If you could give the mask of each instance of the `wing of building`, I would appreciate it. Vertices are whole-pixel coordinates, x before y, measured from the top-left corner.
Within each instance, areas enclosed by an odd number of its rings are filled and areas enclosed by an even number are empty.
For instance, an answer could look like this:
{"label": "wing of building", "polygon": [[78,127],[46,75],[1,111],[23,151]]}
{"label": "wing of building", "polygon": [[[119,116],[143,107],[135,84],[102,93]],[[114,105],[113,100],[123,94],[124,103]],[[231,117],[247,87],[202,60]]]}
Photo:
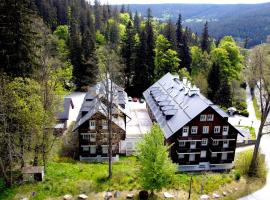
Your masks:
{"label": "wing of building", "polygon": [[108,158],[108,110],[106,105],[112,94],[113,103],[112,120],[112,134],[113,132],[112,140],[113,156],[113,160],[117,160],[119,152],[119,145],[121,141],[125,140],[126,134],[126,118],[129,117],[126,111],[127,95],[123,88],[119,87],[114,83],[109,80],[107,81],[103,81],[90,88],[85,97],[81,108],[73,131],[77,133],[79,137],[79,152],[80,160],[96,160],[100,161],[105,160]]}
{"label": "wing of building", "polygon": [[190,82],[185,78],[180,81],[178,76],[167,73],[144,92],[143,95],[146,101],[149,114],[152,120],[160,125],[164,133],[165,140],[168,145],[172,145],[170,149],[170,155],[172,160],[179,165],[179,171],[221,170],[231,169],[234,158],[237,138],[239,131],[228,122],[228,114],[214,104],[200,93],[200,91],[196,86],[192,86]]}

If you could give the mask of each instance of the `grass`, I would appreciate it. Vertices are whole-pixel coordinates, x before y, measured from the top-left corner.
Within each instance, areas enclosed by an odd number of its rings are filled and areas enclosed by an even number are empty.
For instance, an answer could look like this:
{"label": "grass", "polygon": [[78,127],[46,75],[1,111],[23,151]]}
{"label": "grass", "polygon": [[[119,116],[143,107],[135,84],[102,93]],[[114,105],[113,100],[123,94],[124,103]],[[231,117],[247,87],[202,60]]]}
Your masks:
{"label": "grass", "polygon": [[[13,199],[21,199],[24,197],[37,200],[50,199],[61,199],[60,197],[66,194],[71,194],[75,196],[81,193],[88,194],[90,199],[103,199],[103,191],[113,190],[124,191],[120,193],[132,191],[136,193],[141,189],[138,177],[138,165],[135,157],[121,157],[119,162],[115,162],[113,165],[113,178],[110,180],[107,179],[107,163],[87,163],[79,162],[69,159],[58,159],[48,164],[45,181],[41,183],[28,183],[8,189],[6,189],[0,193],[0,199],[10,200]],[[175,175],[175,178],[172,184],[168,186],[167,191],[177,192],[182,198],[187,196],[189,188],[189,184],[191,175],[193,180],[192,185],[192,199],[198,199],[201,194],[201,190],[203,187],[203,194],[211,194],[216,191],[220,193],[232,190],[236,187],[241,188],[239,192],[242,196],[253,190],[255,187],[251,188],[247,185],[250,183],[249,178],[242,176],[239,182],[234,180],[235,170],[230,171],[232,172],[224,173],[215,173],[211,172],[207,173],[195,173],[191,174],[185,173],[179,173]],[[258,183],[255,188],[261,187],[264,183],[261,179],[255,179]],[[162,193],[159,193],[157,199],[162,199]],[[35,192],[35,196],[31,197],[32,192]],[[233,191],[230,196],[234,195]],[[99,198],[95,195],[100,195]]]}
{"label": "grass", "polygon": [[259,121],[261,118],[261,114],[259,106],[255,97],[253,97],[252,102],[253,100],[253,105],[255,112],[256,117]]}

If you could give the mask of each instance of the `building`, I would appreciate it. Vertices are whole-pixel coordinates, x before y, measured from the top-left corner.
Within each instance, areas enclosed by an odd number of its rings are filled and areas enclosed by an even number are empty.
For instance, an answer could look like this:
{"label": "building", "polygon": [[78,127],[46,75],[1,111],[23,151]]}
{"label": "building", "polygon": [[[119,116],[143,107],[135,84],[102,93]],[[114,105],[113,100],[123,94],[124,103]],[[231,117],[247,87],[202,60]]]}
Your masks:
{"label": "building", "polygon": [[167,145],[172,145],[169,153],[173,162],[178,164],[179,171],[222,170],[231,169],[235,154],[237,136],[239,131],[228,122],[228,114],[221,109],[201,94],[199,89],[194,86],[185,78],[180,82],[179,77],[167,73],[143,93],[147,104],[147,108],[150,116],[153,121],[158,123],[164,132],[165,141]]}
{"label": "building", "polygon": [[[86,94],[80,110],[78,118],[76,122],[75,127],[73,131],[78,134],[79,140],[79,160],[98,161],[102,161],[108,159],[108,138],[109,134],[108,127],[108,120],[107,99],[111,98],[110,94],[112,93],[113,104],[112,115],[112,146],[113,160],[118,160],[119,156],[120,148],[120,143],[125,140],[126,136],[126,124],[128,116],[127,111],[127,95],[123,88],[120,87],[108,80],[109,81],[103,81],[90,88]],[[112,92],[105,92],[109,90],[105,88],[112,88]]]}

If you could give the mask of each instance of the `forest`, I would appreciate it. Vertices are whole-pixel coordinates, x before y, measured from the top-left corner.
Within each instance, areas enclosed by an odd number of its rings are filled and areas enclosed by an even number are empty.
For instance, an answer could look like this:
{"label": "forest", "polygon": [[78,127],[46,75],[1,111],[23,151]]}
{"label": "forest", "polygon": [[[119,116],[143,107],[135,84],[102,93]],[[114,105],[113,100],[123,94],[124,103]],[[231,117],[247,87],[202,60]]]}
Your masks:
{"label": "forest", "polygon": [[55,140],[52,128],[56,121],[56,117],[64,95],[73,91],[86,91],[92,85],[104,77],[104,68],[109,69],[110,77],[114,81],[123,86],[130,96],[141,97],[144,90],[167,72],[177,74],[181,77],[187,77],[200,88],[202,93],[214,102],[224,108],[235,106],[242,114],[247,115],[242,71],[244,67],[244,57],[232,36],[226,36],[217,40],[210,36],[208,29],[210,25],[206,22],[200,35],[192,32],[190,28],[183,25],[181,13],[179,13],[176,22],[170,19],[164,22],[154,18],[150,8],[143,15],[138,12],[131,11],[128,6],[115,7],[107,4],[103,5],[97,0],[92,5],[84,0],[77,1],[73,0],[5,0],[0,3],[0,118],[0,142],[0,154],[5,156],[0,158],[0,174],[5,180],[6,185],[12,185],[15,175],[11,172],[24,166],[29,161],[35,166],[39,164],[46,166],[48,155],[54,144]]}

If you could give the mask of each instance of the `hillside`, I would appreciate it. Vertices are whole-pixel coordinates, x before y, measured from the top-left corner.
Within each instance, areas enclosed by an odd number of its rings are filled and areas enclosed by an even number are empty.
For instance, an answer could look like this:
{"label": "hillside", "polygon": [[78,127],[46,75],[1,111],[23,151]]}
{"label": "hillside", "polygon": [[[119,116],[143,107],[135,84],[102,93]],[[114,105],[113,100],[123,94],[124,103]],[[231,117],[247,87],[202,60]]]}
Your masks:
{"label": "hillside", "polygon": [[137,11],[144,14],[148,7],[152,9],[152,14],[159,19],[164,21],[171,17],[174,20],[176,20],[179,13],[181,13],[184,21],[184,25],[189,26],[195,32],[201,33],[203,24],[206,20],[209,21],[209,30],[210,34],[217,38],[219,38],[225,35],[231,35],[238,40],[243,41],[247,36],[249,39],[248,47],[250,47],[265,41],[266,36],[270,34],[270,3],[263,4],[241,4],[237,5],[196,4],[163,4],[141,5],[130,5],[130,9],[134,12]]}

